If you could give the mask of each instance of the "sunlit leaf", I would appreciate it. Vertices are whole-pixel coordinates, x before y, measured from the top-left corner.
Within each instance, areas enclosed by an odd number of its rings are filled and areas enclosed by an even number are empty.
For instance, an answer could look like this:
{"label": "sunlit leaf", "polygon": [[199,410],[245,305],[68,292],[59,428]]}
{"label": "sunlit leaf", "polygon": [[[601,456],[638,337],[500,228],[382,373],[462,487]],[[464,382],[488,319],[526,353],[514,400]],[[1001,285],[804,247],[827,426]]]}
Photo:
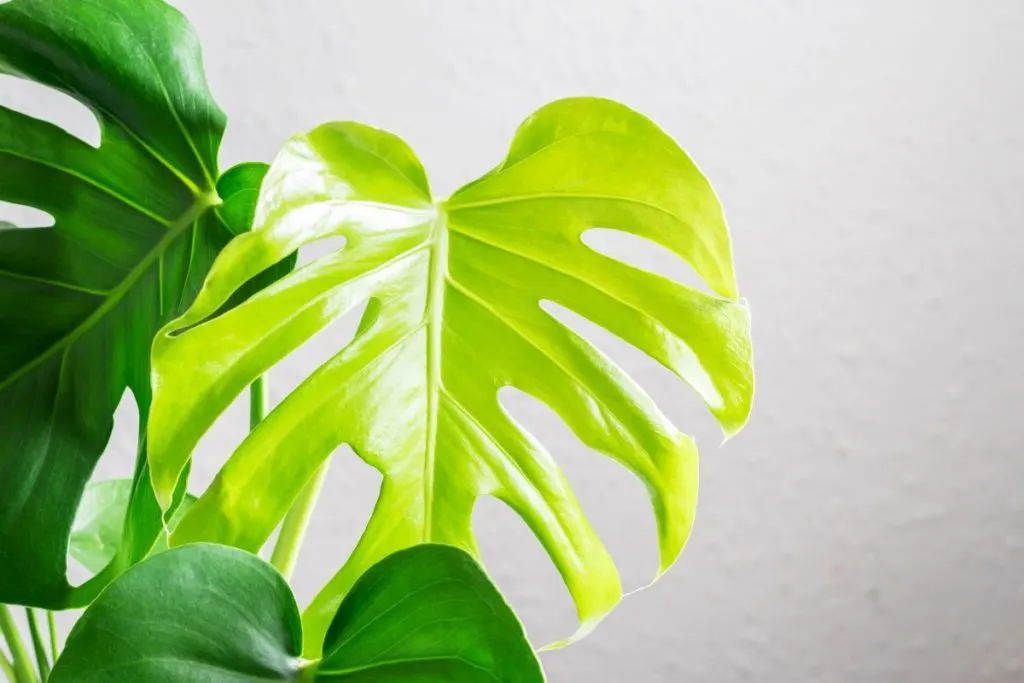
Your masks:
{"label": "sunlit leaf", "polygon": [[[445,201],[433,200],[423,168],[407,145],[391,134],[355,123],[333,123],[291,140],[265,180],[253,231],[234,241],[219,257],[192,309],[163,330],[154,343],[155,406],[149,432],[154,483],[162,503],[169,503],[200,438],[246,385],[333,322],[368,302],[359,333],[288,396],[236,450],[211,486],[182,521],[171,542],[215,541],[255,550],[263,545],[312,474],[343,442],[384,475],[379,501],[358,548],[306,612],[307,654],[317,654],[331,617],[357,578],[382,557],[420,542],[444,543],[477,553],[471,520],[475,501],[484,494],[502,499],[524,519],[546,548],[576,601],[583,635],[622,597],[618,572],[551,455],[504,412],[497,391],[511,385],[551,406],[585,444],[623,464],[647,486],[657,522],[662,572],[676,560],[690,531],[696,501],[697,455],[693,441],[677,429],[642,390],[595,347],[541,307],[545,300],[576,312],[646,352],[694,387],[729,435],[741,428],[750,412],[753,388],[748,311],[737,298],[728,231],[719,203],[706,179],[672,139],[647,119],[620,104],[594,99],[571,99],[544,107],[521,126],[504,162]],[[625,231],[661,244],[689,263],[715,294],[708,294],[627,265],[586,247],[581,235],[592,227]],[[334,235],[346,238],[344,248],[315,260],[229,312],[216,315],[245,282],[303,246]]]}

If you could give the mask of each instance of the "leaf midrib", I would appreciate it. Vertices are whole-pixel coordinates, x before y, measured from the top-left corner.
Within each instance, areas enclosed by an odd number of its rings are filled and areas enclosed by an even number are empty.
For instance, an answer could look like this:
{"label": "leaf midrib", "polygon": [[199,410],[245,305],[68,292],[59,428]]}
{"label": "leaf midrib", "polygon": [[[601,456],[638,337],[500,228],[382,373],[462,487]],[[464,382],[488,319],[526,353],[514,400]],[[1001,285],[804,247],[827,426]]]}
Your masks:
{"label": "leaf midrib", "polygon": [[[197,197],[203,194],[202,190],[184,173],[147,142],[119,116],[70,84],[59,72],[49,72],[48,75],[61,87],[57,89],[62,90],[80,102],[94,109],[99,117],[115,124],[122,130],[152,158],[169,171],[188,189]],[[171,107],[176,123],[184,135],[204,172],[204,176],[209,179],[210,175],[205,163],[200,156],[189,134],[184,130],[176,111]],[[28,79],[37,82],[32,77]],[[211,188],[216,186],[211,184]]]}
{"label": "leaf midrib", "polygon": [[171,225],[163,237],[106,297],[103,302],[86,318],[67,334],[29,362],[0,382],[0,392],[5,390],[33,370],[70,346],[118,305],[142,276],[160,259],[166,250],[184,231],[195,223],[210,208],[217,204],[216,194],[205,194],[197,197],[187,210]]}
{"label": "leaf midrib", "polygon": [[[166,83],[149,50],[141,42],[136,34],[120,15],[115,13],[105,6],[98,5],[92,0],[80,0],[109,15],[124,28],[143,54],[153,71],[160,86],[166,104],[176,124],[194,155],[203,173],[209,187],[215,187],[216,181],[198,149],[193,138],[182,122],[180,116],[171,99]],[[186,184],[195,190],[195,186],[187,176],[181,172],[145,143],[126,125],[118,118],[118,123],[142,144],[152,155],[160,160]]]}
{"label": "leaf midrib", "polygon": [[444,309],[444,293],[448,270],[448,238],[447,217],[443,207],[438,205],[431,235],[431,256],[428,269],[427,316],[427,430],[423,477],[424,487],[424,509],[423,542],[431,541],[435,459],[437,444],[438,418],[441,383],[442,345],[442,336]]}
{"label": "leaf midrib", "polygon": [[[441,394],[454,399],[443,386],[442,373],[443,358],[442,331],[445,325],[444,318],[445,289],[450,286],[484,307],[504,324],[556,364],[569,377],[587,390],[587,394],[600,404],[619,426],[625,428],[619,417],[578,377],[538,345],[534,339],[504,318],[450,276],[448,263],[450,231],[475,239],[475,236],[449,226],[446,203],[438,202],[437,213],[429,239],[431,254],[428,270],[428,286],[425,323],[427,330],[427,366],[426,379],[427,401],[427,432],[423,471],[424,493],[424,520],[422,541],[428,544],[432,539],[432,520],[439,406]],[[502,450],[500,443],[491,436],[491,441]],[[650,454],[639,448],[653,465]],[[518,463],[505,451],[506,456],[518,467]],[[466,410],[466,416],[476,421],[470,412]]]}

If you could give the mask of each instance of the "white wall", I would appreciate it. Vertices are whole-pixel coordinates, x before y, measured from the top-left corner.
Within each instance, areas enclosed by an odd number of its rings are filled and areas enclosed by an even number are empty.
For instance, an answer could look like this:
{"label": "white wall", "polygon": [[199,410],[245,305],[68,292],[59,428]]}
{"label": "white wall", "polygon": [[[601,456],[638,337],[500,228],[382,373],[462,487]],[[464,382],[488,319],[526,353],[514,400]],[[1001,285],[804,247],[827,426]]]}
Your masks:
{"label": "white wall", "polygon": [[[720,450],[716,430],[686,389],[653,363],[600,338],[703,446],[702,500],[696,535],[677,568],[658,585],[629,599],[590,640],[544,657],[552,681],[609,682],[1015,683],[1024,680],[1024,416],[1024,367],[1019,352],[1024,325],[1024,1],[1018,0],[225,0],[178,0],[203,37],[213,91],[232,118],[223,160],[270,159],[288,135],[330,119],[355,119],[394,130],[418,149],[440,195],[495,165],[520,120],[547,100],[571,94],[610,95],[654,117],[690,151],[718,188],[731,218],[741,287],[754,312],[759,394],[750,428]],[[582,447],[542,407],[519,401],[513,408],[562,459],[633,587],[646,581],[654,563],[653,527],[639,485]],[[486,505],[478,519],[491,569],[539,642],[564,635],[572,628],[571,606],[536,543],[511,513]],[[302,596],[310,597],[351,547],[375,496],[375,476],[348,459],[334,473],[298,577]],[[278,394],[331,349],[331,339],[275,376]],[[202,446],[207,455],[230,450],[244,417],[224,425]],[[671,259],[624,241],[631,258],[667,272],[683,272]],[[124,462],[132,451],[130,427],[121,427],[112,448]],[[215,469],[210,459],[200,462],[200,481]]]}

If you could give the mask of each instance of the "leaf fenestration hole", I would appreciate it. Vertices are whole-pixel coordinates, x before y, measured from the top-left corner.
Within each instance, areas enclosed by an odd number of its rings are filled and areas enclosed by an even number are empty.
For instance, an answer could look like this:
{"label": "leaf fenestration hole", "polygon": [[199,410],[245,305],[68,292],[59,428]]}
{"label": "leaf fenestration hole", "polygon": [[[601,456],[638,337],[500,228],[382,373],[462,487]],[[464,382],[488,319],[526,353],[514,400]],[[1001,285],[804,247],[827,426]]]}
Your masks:
{"label": "leaf fenestration hole", "polygon": [[100,123],[95,114],[85,105],[66,93],[29,80],[5,74],[0,74],[0,105],[40,120],[48,121],[61,128],[71,135],[96,148],[100,147],[101,137]]}
{"label": "leaf fenestration hole", "polygon": [[54,217],[47,212],[30,206],[0,200],[0,229],[11,228],[41,228],[52,227],[55,223]]}
{"label": "leaf fenestration hole", "polygon": [[302,246],[299,250],[298,263],[298,267],[311,262],[324,256],[343,250],[346,245],[347,241],[346,237],[342,235],[331,235]]}
{"label": "leaf fenestration hole", "polygon": [[353,341],[369,302],[365,302],[354,307],[346,314],[330,323],[295,349],[270,370],[272,401],[273,406],[282,400],[318,369]]}
{"label": "leaf fenestration hole", "polygon": [[[657,530],[650,501],[642,481],[617,462],[583,444],[556,412],[545,403],[526,393],[510,386],[499,391],[499,399],[506,412],[549,451],[564,473],[588,519],[614,559],[626,591],[649,584],[658,567]],[[561,638],[571,631],[565,631],[554,638]]]}
{"label": "leaf fenestration hole", "polygon": [[[287,259],[291,258],[290,256],[271,265],[236,288],[224,303],[214,312],[198,322],[188,326],[170,330],[169,336],[173,338],[181,335],[190,330],[210,322],[239,307],[257,294],[280,281],[283,277],[278,270]],[[272,284],[268,284],[266,280],[267,274],[273,272],[278,272],[278,279]]]}
{"label": "leaf fenestration hole", "polygon": [[595,252],[620,261],[639,269],[657,274],[681,284],[706,293],[711,293],[701,278],[687,261],[657,242],[625,231],[605,228],[591,228],[582,234],[581,239],[584,244]]}
{"label": "leaf fenestration hole", "polygon": [[551,301],[543,300],[539,305],[551,316],[592,344],[630,377],[651,397],[659,409],[679,428],[696,439],[698,443],[716,444],[722,442],[721,430],[696,392],[665,366],[611,332],[571,310]]}
{"label": "leaf fenestration hole", "polygon": [[[238,307],[259,293],[256,289],[267,273],[280,267],[286,259],[282,259],[259,273],[237,288],[223,305],[218,310],[190,326],[172,330],[169,336],[173,338],[181,335],[190,330],[210,322]],[[345,237],[340,235],[333,235],[310,243],[299,249],[296,263],[292,272],[299,270],[321,257],[343,249],[347,241]]]}
{"label": "leaf fenestration hole", "polygon": [[199,495],[207,489],[235,449],[244,439],[248,433],[249,417],[249,390],[245,389],[233,400],[227,409],[222,412],[198,442],[193,452],[188,489],[189,493]]}
{"label": "leaf fenestration hole", "polygon": [[558,640],[575,631],[577,624],[575,607],[558,571],[540,542],[518,514],[502,501],[489,496],[483,496],[476,503],[473,514],[473,528],[486,570],[520,618],[531,641],[538,646]]}
{"label": "leaf fenestration hole", "polygon": [[[304,342],[266,373],[269,399],[265,407],[267,415],[314,372],[351,341],[365,306],[356,306],[352,311],[329,324]],[[189,492],[199,495],[208,488],[228,459],[248,435],[250,392],[247,387],[239,394],[202,437],[194,450]]]}
{"label": "leaf fenestration hole", "polygon": [[321,494],[314,509],[292,583],[299,605],[306,605],[311,601],[322,586],[326,585],[348,558],[360,539],[379,497],[383,478],[379,472],[359,458],[348,445],[342,445],[332,454]]}
{"label": "leaf fenestration hole", "polygon": [[[140,419],[138,404],[130,389],[125,389],[113,414],[113,430],[106,446],[90,477],[89,485],[111,480],[133,478],[137,454]],[[74,585],[80,585],[95,575],[75,559],[69,548],[68,561],[69,581]],[[76,526],[79,517],[76,513]]]}
{"label": "leaf fenestration hole", "polygon": [[[253,284],[262,281],[267,273],[280,267],[286,259],[282,260],[268,267],[237,288],[223,305],[218,310],[190,326],[172,330],[169,336],[173,338],[181,335],[190,330],[210,322],[218,318],[243,304],[258,293],[255,288],[259,286]],[[339,235],[333,235],[313,242],[302,247],[299,251],[297,261],[292,273],[320,257],[343,249],[346,243],[346,237]]]}

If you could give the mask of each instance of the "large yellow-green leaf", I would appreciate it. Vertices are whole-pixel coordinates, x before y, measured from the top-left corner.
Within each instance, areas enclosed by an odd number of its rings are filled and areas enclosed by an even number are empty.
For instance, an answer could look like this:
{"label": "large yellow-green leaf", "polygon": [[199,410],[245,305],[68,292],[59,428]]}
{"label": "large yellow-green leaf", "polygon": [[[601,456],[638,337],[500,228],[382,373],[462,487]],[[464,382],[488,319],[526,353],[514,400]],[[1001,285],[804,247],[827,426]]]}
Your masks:
{"label": "large yellow-green leaf", "polygon": [[56,608],[85,603],[115,574],[145,555],[161,531],[160,512],[150,487],[144,448],[140,453],[117,556],[97,578],[81,587],[72,587],[65,576],[68,541],[79,500],[112,430],[114,412],[127,388],[134,395],[144,427],[150,407],[150,347],[154,333],[188,307],[216,253],[232,236],[209,209],[216,203],[217,153],[226,120],[207,90],[197,38],[183,15],[161,0],[14,0],[0,4],[0,72],[28,79],[73,97],[96,114],[102,133],[97,149],[51,124],[0,106],[0,200],[33,207],[53,216],[53,227],[0,225],[0,601]]}
{"label": "large yellow-green leaf", "polygon": [[[570,99],[551,104],[530,117],[518,131],[507,157],[496,169],[442,201],[433,201],[421,164],[401,139],[356,123],[329,124],[293,139],[274,163],[264,185],[253,231],[231,243],[218,259],[192,309],[162,331],[154,343],[155,405],[150,427],[152,477],[161,502],[168,504],[198,440],[247,384],[328,325],[368,301],[358,335],[290,394],[236,450],[213,484],[183,519],[171,542],[214,541],[255,550],[265,542],[305,484],[334,449],[344,442],[385,477],[378,503],[358,548],[305,613],[308,652],[315,654],[338,603],[365,569],[391,552],[422,542],[440,542],[477,552],[470,519],[475,501],[484,494],[502,499],[524,519],[545,546],[574,597],[584,634],[622,597],[617,570],[551,455],[501,408],[497,391],[511,385],[550,405],[586,444],[621,463],[646,484],[656,516],[663,572],[677,559],[692,525],[697,487],[697,455],[693,441],[671,424],[648,396],[595,347],[546,311],[540,302],[552,302],[583,315],[660,361],[697,390],[728,434],[747,420],[753,391],[748,311],[738,301],[728,232],[719,203],[707,181],[677,144],[649,120],[621,105],[598,99]],[[690,263],[716,295],[703,293],[595,252],[581,238],[591,227],[626,231],[662,244]],[[305,245],[336,234],[346,237],[344,248],[314,261],[227,313],[215,315],[245,281]]]}

